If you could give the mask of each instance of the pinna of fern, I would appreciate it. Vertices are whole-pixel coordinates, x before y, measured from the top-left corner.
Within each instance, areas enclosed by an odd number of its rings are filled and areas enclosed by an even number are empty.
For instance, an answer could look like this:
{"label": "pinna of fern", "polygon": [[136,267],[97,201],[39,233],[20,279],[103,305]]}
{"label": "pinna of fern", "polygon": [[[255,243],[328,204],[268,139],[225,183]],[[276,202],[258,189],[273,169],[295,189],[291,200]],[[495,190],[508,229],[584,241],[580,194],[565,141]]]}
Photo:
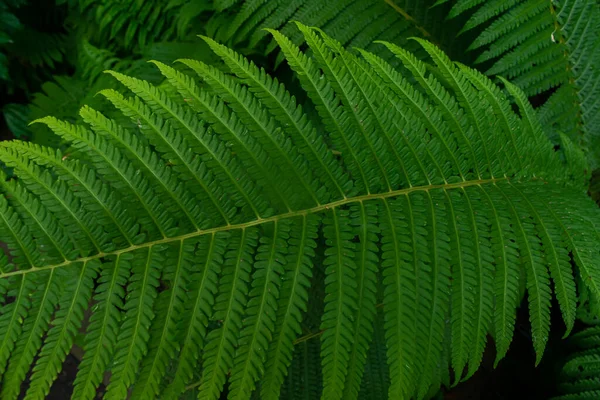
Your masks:
{"label": "pinna of fern", "polygon": [[[368,398],[360,383],[374,369],[387,369],[377,388],[391,399],[425,398],[442,384],[468,379],[478,368],[490,333],[500,361],[511,343],[522,283],[526,288],[534,348],[540,361],[550,327],[550,307],[554,292],[568,331],[573,328],[579,293],[599,296],[598,209],[586,195],[580,176],[586,162],[573,145],[555,153],[524,93],[506,80],[504,86],[517,107],[512,107],[504,92],[479,72],[453,62],[430,42],[417,40],[434,62],[429,66],[398,46],[382,42],[403,66],[400,72],[370,52],[351,53],[321,31],[297,24],[310,50],[310,57],[279,32],[270,31],[317,113],[305,113],[285,87],[244,57],[210,39],[204,39],[229,69],[227,73],[195,60],[179,60],[196,73],[193,77],[160,62],[154,63],[182,98],[176,100],[150,83],[115,72],[108,72],[134,94],[129,98],[112,89],[99,92],[132,122],[119,124],[86,105],[80,113],[85,125],[74,125],[49,117],[39,119],[71,146],[68,153],[17,140],[0,144],[0,161],[14,169],[14,177],[0,179],[0,239],[9,246],[0,271],[0,353],[1,399],[15,399],[31,368],[25,399],[41,399],[49,392],[89,306],[92,314],[85,336],[84,355],[74,385],[73,399],[93,399],[106,371],[111,371],[105,399],[177,398],[191,386],[201,399],[219,399],[227,384],[227,398],[248,399],[255,390],[264,399],[278,399],[288,370],[299,353],[294,350],[312,284],[325,284],[324,306],[310,317],[320,319],[320,357],[304,358],[322,373],[322,387],[311,389],[325,399]],[[385,342],[386,354],[368,352],[371,344]],[[294,398],[294,386],[286,386],[286,394]],[[368,364],[384,357],[386,365]]]}

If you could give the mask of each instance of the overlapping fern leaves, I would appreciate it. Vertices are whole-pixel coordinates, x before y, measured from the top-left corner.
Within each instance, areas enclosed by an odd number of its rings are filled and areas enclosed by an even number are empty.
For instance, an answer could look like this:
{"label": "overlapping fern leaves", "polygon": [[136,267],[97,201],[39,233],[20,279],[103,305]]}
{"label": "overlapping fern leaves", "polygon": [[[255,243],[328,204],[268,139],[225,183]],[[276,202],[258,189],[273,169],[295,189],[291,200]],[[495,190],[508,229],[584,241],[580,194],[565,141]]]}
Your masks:
{"label": "overlapping fern leaves", "polygon": [[[268,36],[266,29],[279,29],[295,43],[299,45],[304,38],[295,28],[293,21],[297,21],[320,28],[347,47],[365,48],[383,57],[388,57],[389,53],[372,43],[377,40],[383,40],[406,46],[415,51],[422,50],[406,39],[413,36],[421,37],[444,44],[444,48],[450,50],[454,48],[452,39],[460,27],[460,21],[449,21],[445,24],[440,24],[450,7],[432,7],[434,1],[394,0],[340,0],[325,2],[317,0],[272,1],[252,0],[228,0],[215,2],[216,12],[208,24],[207,34],[223,42],[239,46],[255,47]],[[274,41],[267,48],[268,53],[277,47]],[[394,58],[386,60],[392,62]]]}
{"label": "overlapping fern leaves", "polygon": [[121,1],[103,0],[99,1],[81,0],[57,0],[58,4],[67,3],[71,11],[71,22],[79,34],[102,45],[116,45],[118,49],[126,51],[142,48],[154,42],[165,41],[183,37],[188,31],[190,27],[190,21],[197,17],[204,12],[213,8],[212,1],[208,0],[200,0],[191,2],[183,0],[169,0]]}
{"label": "overlapping fern leaves", "polygon": [[[82,126],[47,117],[40,120],[72,146],[67,153],[19,141],[1,143],[0,160],[15,170],[15,178],[0,180],[0,236],[9,249],[1,265],[0,355],[1,399],[14,399],[33,364],[26,400],[43,398],[58,373],[88,308],[92,309],[73,398],[93,398],[106,370],[111,372],[106,399],[177,397],[191,384],[201,399],[218,399],[227,386],[228,399],[248,399],[255,390],[263,399],[278,399],[288,371],[322,371],[302,385],[286,384],[285,395],[294,398],[296,391],[330,400],[363,397],[368,387],[393,399],[424,397],[447,380],[450,367],[454,383],[473,374],[478,368],[490,332],[501,360],[511,342],[520,285],[526,284],[534,346],[540,360],[549,330],[552,293],[557,297],[568,331],[573,327],[578,298],[577,275],[586,294],[599,295],[598,209],[586,196],[580,177],[584,164],[577,151],[566,152],[566,162],[554,151],[524,93],[511,83],[503,83],[517,106],[515,112],[501,90],[480,73],[452,62],[430,42],[418,41],[435,63],[429,67],[402,48],[383,43],[405,68],[402,74],[373,53],[350,54],[340,43],[314,29],[298,25],[311,51],[309,57],[278,31],[270,31],[317,112],[306,113],[280,83],[240,55],[210,39],[204,39],[229,68],[230,74],[194,60],[181,60],[198,75],[193,78],[159,62],[154,63],[181,97],[176,100],[150,83],[115,72],[110,73],[134,94],[130,98],[109,89],[100,93],[131,121],[121,125],[89,107],[81,108]],[[306,341],[295,347],[313,279],[324,279],[324,307],[310,311],[320,322],[320,347]],[[315,254],[318,240],[325,242],[324,254]]]}
{"label": "overlapping fern leaves", "polygon": [[470,46],[470,50],[481,50],[477,61],[487,68],[487,75],[504,75],[531,96],[553,89],[554,93],[539,112],[542,124],[554,140],[561,133],[567,134],[576,143],[586,149],[593,168],[597,168],[600,157],[598,153],[600,96],[600,72],[598,68],[600,61],[600,6],[596,0],[535,0],[485,1],[459,0],[453,7],[450,17],[470,13],[470,17],[462,31],[480,30],[480,34]]}
{"label": "overlapping fern leaves", "polygon": [[600,394],[600,381],[599,377],[600,367],[600,326],[589,327],[575,334],[567,340],[566,345],[567,356],[560,370],[558,381],[557,389],[559,396],[555,397],[556,400],[578,399],[582,400],[589,399],[596,399]]}

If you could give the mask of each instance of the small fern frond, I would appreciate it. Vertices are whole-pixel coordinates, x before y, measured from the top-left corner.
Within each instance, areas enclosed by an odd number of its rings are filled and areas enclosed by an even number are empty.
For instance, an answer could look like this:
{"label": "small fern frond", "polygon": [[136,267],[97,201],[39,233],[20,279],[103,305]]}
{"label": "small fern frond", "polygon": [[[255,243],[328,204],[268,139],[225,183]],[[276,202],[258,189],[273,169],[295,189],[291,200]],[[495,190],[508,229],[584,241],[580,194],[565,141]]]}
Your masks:
{"label": "small fern frond", "polygon": [[[73,12],[77,6],[78,16],[75,12],[77,19],[87,22],[78,28],[78,34],[91,36],[99,42],[118,41],[121,48],[128,50],[144,47],[151,43],[174,38],[178,36],[176,30],[179,13],[182,7],[182,2],[170,2],[154,1],[126,3],[109,1],[105,0],[94,2],[83,0],[69,0],[72,4]],[[182,13],[182,19],[186,13]]]}
{"label": "small fern frond", "polygon": [[97,223],[103,227],[112,241],[118,246],[134,243],[130,232],[131,218],[125,215],[121,206],[108,192],[108,187],[97,183],[89,169],[77,160],[71,160],[64,162],[68,155],[63,155],[58,151],[54,152],[32,143],[22,142],[8,142],[1,145],[0,152],[10,152],[10,149],[17,149],[22,154],[27,155],[29,159],[40,165],[51,166],[68,185],[80,189],[75,193],[84,208],[91,211],[104,210],[104,217]]}
{"label": "small fern frond", "polygon": [[218,96],[228,104],[231,109],[240,119],[244,124],[250,128],[260,144],[276,157],[275,162],[283,167],[282,170],[286,172],[280,179],[299,182],[302,188],[295,188],[294,196],[298,198],[298,206],[317,205],[327,200],[322,198],[323,189],[319,191],[319,184],[311,175],[303,156],[296,150],[291,141],[287,140],[281,127],[267,112],[255,112],[259,109],[258,100],[248,89],[229,78],[215,68],[199,62],[182,60],[183,63],[193,69],[201,79],[205,80]]}
{"label": "small fern frond", "polygon": [[355,249],[357,293],[356,307],[357,313],[354,319],[351,334],[354,338],[349,350],[348,372],[344,386],[344,392],[341,398],[357,398],[359,392],[365,366],[367,349],[372,338],[374,317],[376,312],[376,301],[378,262],[377,240],[378,228],[376,223],[378,210],[374,203],[360,203],[350,210],[351,226],[356,232],[359,242]]}
{"label": "small fern frond", "polygon": [[323,233],[329,247],[324,261],[325,273],[329,278],[326,287],[325,307],[320,328],[324,332],[321,338],[321,354],[323,374],[323,388],[322,399],[341,399],[343,394],[344,380],[348,373],[350,353],[353,340],[352,331],[353,312],[357,305],[357,294],[356,267],[354,244],[349,240],[352,238],[349,212],[334,209],[326,217],[324,221]]}

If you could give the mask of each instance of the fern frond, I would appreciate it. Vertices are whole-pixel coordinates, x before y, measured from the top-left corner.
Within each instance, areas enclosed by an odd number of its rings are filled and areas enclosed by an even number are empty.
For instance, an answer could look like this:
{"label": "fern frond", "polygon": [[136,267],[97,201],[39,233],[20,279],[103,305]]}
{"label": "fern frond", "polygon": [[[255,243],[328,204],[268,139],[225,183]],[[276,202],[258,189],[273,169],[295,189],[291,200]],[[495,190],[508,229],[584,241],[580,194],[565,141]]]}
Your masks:
{"label": "fern frond", "polygon": [[138,216],[140,225],[144,227],[142,234],[148,234],[152,237],[161,236],[166,236],[165,232],[172,228],[173,222],[169,217],[167,210],[159,208],[154,186],[148,183],[148,178],[137,173],[132,164],[123,157],[120,150],[111,146],[102,136],[96,135],[86,129],[49,117],[36,121],[44,123],[58,135],[76,148],[82,148],[92,163],[102,176],[114,186],[131,195],[140,206],[146,211]]}
{"label": "fern frond", "polygon": [[[273,211],[267,209],[267,205],[256,192],[256,185],[253,181],[245,172],[237,158],[231,157],[231,154],[225,150],[226,144],[213,133],[209,131],[205,137],[198,137],[198,140],[206,150],[204,150],[207,165],[213,170],[219,179],[225,181],[224,186],[231,187],[231,193],[237,204],[240,208],[242,202],[246,203],[249,210],[256,217],[267,215]],[[200,93],[193,79],[161,63],[155,63],[168,80],[179,92],[187,101],[191,101],[193,107],[203,101],[201,91]],[[250,216],[244,216],[246,219]]]}
{"label": "fern frond", "polygon": [[[36,247],[31,233],[26,225],[9,205],[5,197],[0,199],[0,220],[2,224],[2,228],[1,238],[3,242],[7,244],[12,251],[8,254],[12,257],[14,264],[29,267],[35,265],[39,256],[36,252]],[[3,261],[3,270],[11,268],[10,264],[6,265]],[[0,177],[5,178],[4,173]]]}
{"label": "fern frond", "polygon": [[140,140],[128,130],[124,129],[115,122],[89,107],[83,107],[80,112],[83,119],[97,135],[106,138],[107,142],[119,149],[130,162],[132,167],[148,171],[148,175],[152,182],[156,183],[154,187],[161,200],[172,205],[168,208],[174,216],[186,216],[189,221],[194,221],[199,211],[193,205],[193,198],[183,191],[181,180],[167,168],[159,162],[159,155],[147,151],[144,147],[144,142]]}
{"label": "fern frond", "polygon": [[75,14],[78,20],[87,22],[78,31],[82,34],[94,37],[98,42],[118,41],[121,48],[128,50],[146,46],[150,43],[177,37],[176,30],[179,12],[182,8],[182,2],[167,2],[157,1],[125,3],[104,0],[95,2],[84,0],[70,0],[73,8],[77,7],[80,15]]}
{"label": "fern frond", "polygon": [[[72,241],[84,254],[94,250],[98,251],[102,249],[101,243],[108,243],[105,234],[94,220],[84,213],[79,200],[67,189],[64,182],[54,180],[49,171],[39,167],[10,148],[3,148],[3,161],[23,174],[21,181],[28,190],[39,197],[41,204],[54,215]],[[105,251],[111,248],[104,246]]]}
{"label": "fern frond", "polygon": [[177,398],[187,393],[205,399],[298,398],[423,398],[473,375],[479,367],[491,332],[501,361],[510,346],[518,303],[526,294],[537,361],[542,357],[550,330],[550,310],[554,292],[568,332],[573,328],[578,302],[597,302],[600,297],[600,221],[597,206],[585,195],[584,159],[569,140],[556,152],[525,92],[504,79],[500,88],[480,73],[454,62],[427,41],[412,41],[434,60],[430,65],[398,45],[383,43],[401,70],[365,49],[355,55],[318,29],[297,24],[310,56],[280,32],[271,31],[308,101],[302,109],[285,87],[245,58],[210,39],[205,41],[230,70],[223,72],[196,61],[182,60],[204,82],[201,87],[189,75],[159,62],[154,63],[167,80],[163,87],[116,72],[110,74],[135,94],[130,99],[111,89],[101,92],[125,118],[112,119],[87,106],[80,111],[87,128],[50,117],[40,119],[67,144],[65,152],[13,141],[0,145],[0,160],[16,172],[0,178],[0,237],[9,248],[0,258],[0,398],[15,399],[34,364],[26,397],[41,398],[49,391],[88,308],[91,315],[83,346],[84,354],[74,386],[74,398],[93,398],[106,373],[111,372],[105,399]]}
{"label": "fern frond", "polygon": [[[28,258],[31,263],[35,259],[39,262],[59,262],[76,257],[77,251],[65,232],[51,212],[42,207],[39,201],[18,182],[11,182],[6,180],[1,184],[9,202],[10,206],[19,211],[18,215],[28,229],[20,232],[23,236],[19,236],[18,245],[20,247],[29,242],[37,248]],[[19,223],[18,219],[15,219],[16,214],[13,214],[13,223]],[[23,268],[23,264],[22,266],[16,268]],[[29,236],[25,236],[29,232]]]}
{"label": "fern frond", "polygon": [[[198,100],[196,104],[199,108],[203,118],[210,122],[217,133],[223,136],[224,140],[234,146],[238,153],[243,167],[247,169],[251,178],[265,191],[269,193],[276,204],[283,209],[291,210],[291,194],[286,192],[281,181],[277,181],[266,172],[268,168],[274,168],[273,162],[268,158],[255,138],[244,134],[246,129],[242,122],[237,118],[235,114],[230,112],[226,104],[218,98],[209,96],[205,91],[201,90],[198,97],[193,98]],[[135,120],[143,121],[139,128],[153,133],[158,136],[162,134],[164,125],[166,132],[171,131],[169,136],[173,136],[173,129],[171,123],[162,119],[159,115],[152,114],[149,108],[137,98],[127,99],[115,91],[103,91],[102,93],[119,109],[123,110],[125,114]],[[261,164],[262,159],[266,165]]]}
{"label": "fern frond", "polygon": [[[274,118],[282,125],[284,132],[289,135],[302,154],[306,157],[308,162],[322,165],[320,170],[325,172],[320,179],[330,192],[338,192],[343,196],[349,189],[349,181],[337,164],[331,153],[327,151],[325,141],[317,134],[310,120],[303,115],[301,107],[297,105],[295,100],[276,79],[271,78],[264,70],[257,67],[232,51],[207,38],[205,38],[210,47],[216,52],[238,77],[242,79],[248,86],[250,91],[254,93],[272,113]],[[273,31],[274,36],[279,33]]]}
{"label": "fern frond", "polygon": [[352,399],[357,398],[359,391],[365,365],[368,346],[371,341],[373,333],[373,324],[375,313],[377,283],[376,282],[378,258],[377,253],[377,238],[378,228],[376,224],[378,210],[375,203],[361,203],[351,209],[352,225],[357,232],[359,240],[356,251],[356,264],[357,298],[356,305],[357,313],[354,320],[352,335],[354,339],[349,352],[350,357],[347,376],[344,385],[343,399]]}
{"label": "fern frond", "polygon": [[414,367],[414,362],[416,341],[415,322],[414,278],[406,278],[412,274],[405,270],[404,257],[402,250],[404,246],[400,239],[401,232],[409,227],[404,220],[398,217],[402,214],[399,201],[383,199],[380,209],[380,222],[382,235],[381,242],[384,295],[385,332],[391,383],[388,393],[388,397],[405,398],[416,390],[416,376],[412,375],[411,371]]}
{"label": "fern frond", "polygon": [[347,375],[350,362],[350,352],[353,340],[352,331],[353,314],[357,308],[357,301],[358,295],[356,277],[355,245],[350,241],[352,237],[349,211],[334,209],[327,216],[324,222],[323,233],[329,246],[324,263],[326,269],[325,273],[329,277],[326,287],[325,307],[320,328],[324,331],[321,340],[321,354],[323,369],[323,388],[322,399],[341,399],[343,394],[344,380]]}
{"label": "fern frond", "polygon": [[[9,149],[18,149],[20,153],[25,155],[40,165],[51,165],[66,183],[72,187],[83,190],[77,190],[75,194],[81,201],[83,207],[91,211],[103,210],[105,217],[98,221],[112,241],[118,246],[126,244],[133,244],[133,239],[131,231],[132,220],[124,213],[119,203],[109,193],[106,185],[99,185],[88,168],[76,160],[64,162],[63,158],[69,155],[63,156],[59,151],[53,152],[32,143],[18,142],[12,142],[2,142],[3,152]],[[118,229],[112,230],[115,226]]]}
{"label": "fern frond", "polygon": [[[425,321],[427,329],[424,344],[424,360],[420,379],[417,388],[417,397],[424,398],[429,391],[431,387],[436,388],[441,382],[426,377],[435,377],[439,361],[442,357],[445,328],[446,311],[443,306],[450,300],[450,290],[451,256],[451,248],[447,231],[447,216],[443,206],[440,206],[441,195],[437,192],[436,195],[428,195],[421,199],[424,218],[419,222],[426,226],[432,226],[427,238],[429,243],[433,243],[432,250],[429,254],[431,279],[430,284],[426,279],[422,279],[422,283],[430,285],[425,286],[423,294],[427,296],[427,290],[430,290],[431,298],[425,297],[424,305],[429,315],[429,321]],[[427,316],[426,310],[419,310],[423,315]]]}
{"label": "fern frond", "polygon": [[346,121],[345,113],[338,105],[338,100],[331,95],[329,83],[323,77],[311,60],[307,57],[283,35],[273,32],[274,36],[286,57],[287,62],[297,74],[304,89],[310,97],[330,134],[331,140],[336,149],[340,152],[348,165],[352,168],[351,173],[355,178],[354,184],[358,185],[357,190],[362,190],[368,183],[365,168],[358,160],[358,152],[364,152],[366,147],[361,140],[356,137],[351,129],[345,129]]}
{"label": "fern frond", "polygon": [[585,148],[593,169],[597,166],[597,156],[590,147],[598,135],[596,119],[598,107],[598,73],[595,67],[600,59],[600,10],[595,0],[556,1],[524,0],[476,2],[469,0],[460,0],[453,5],[450,17],[455,17],[476,6],[476,10],[469,18],[461,31],[476,30],[478,35],[469,48],[478,50],[479,56],[477,62],[489,67],[487,75],[504,75],[531,96],[550,90],[554,92],[541,110],[547,132],[554,140],[560,131],[566,134],[579,145]]}
{"label": "fern frond", "polygon": [[[391,91],[395,93],[397,97],[404,99],[412,111],[420,117],[430,132],[436,136],[449,159],[446,165],[435,160],[432,153],[431,158],[440,176],[435,178],[446,180],[448,175],[458,175],[461,179],[465,179],[465,168],[454,153],[456,151],[463,152],[472,151],[471,147],[459,127],[458,122],[454,125],[459,133],[456,139],[446,134],[447,128],[445,124],[441,124],[441,112],[446,115],[447,121],[452,119],[452,112],[442,100],[443,97],[449,98],[438,82],[427,80],[424,75],[425,71],[425,64],[417,60],[415,56],[405,50],[388,43],[384,43],[401,61],[407,69],[409,69],[440,107],[441,111],[431,105],[430,101],[423,97],[418,90],[387,65],[382,60],[372,56],[364,56],[383,79],[391,84]],[[459,147],[459,143],[465,145]],[[466,157],[461,154],[461,158]]]}
{"label": "fern frond", "polygon": [[[218,212],[225,222],[229,222],[229,215],[232,207],[225,208],[221,207],[217,198],[221,194],[208,186],[207,182],[200,178],[202,166],[197,163],[188,150],[189,146],[186,140],[181,140],[175,136],[175,130],[169,122],[165,122],[160,118],[153,119],[143,105],[138,108],[132,102],[128,102],[115,92],[104,91],[103,94],[119,109],[128,108],[132,114],[130,116],[140,122],[141,129],[147,129],[146,126],[150,127],[154,132],[147,135],[154,139],[152,143],[165,152],[162,157],[177,166],[176,171],[182,176],[184,181],[195,180],[197,184],[192,186],[204,188],[204,193],[198,192],[195,199],[205,204],[213,203],[215,208],[207,210],[206,214],[214,215]],[[115,72],[108,72],[115,77],[147,102],[157,112],[163,108],[171,115],[178,117],[185,122],[185,117],[176,109],[171,112],[171,105],[165,94],[146,82],[131,78]],[[192,215],[187,214],[196,229],[203,224],[206,216]],[[183,209],[188,214],[190,206],[188,202]],[[163,135],[163,126],[167,131],[172,130],[169,134]],[[195,127],[184,126],[191,131]],[[199,211],[191,209],[197,213]],[[207,180],[212,177],[208,176]]]}

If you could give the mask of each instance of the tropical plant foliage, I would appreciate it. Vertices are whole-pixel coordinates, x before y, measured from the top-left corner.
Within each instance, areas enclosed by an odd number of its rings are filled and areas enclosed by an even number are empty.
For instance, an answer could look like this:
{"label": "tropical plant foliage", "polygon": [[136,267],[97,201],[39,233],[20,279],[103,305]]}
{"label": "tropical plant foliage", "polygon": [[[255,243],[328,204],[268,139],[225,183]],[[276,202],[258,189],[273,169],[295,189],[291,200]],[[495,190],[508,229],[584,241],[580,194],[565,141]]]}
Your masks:
{"label": "tropical plant foliage", "polygon": [[[105,398],[175,398],[192,385],[200,398],[249,398],[254,390],[262,398],[278,398],[293,360],[302,356],[309,388],[293,386],[294,375],[283,390],[289,398],[310,389],[325,399],[358,398],[365,375],[386,368],[379,390],[393,399],[430,396],[440,386],[468,378],[478,369],[489,333],[493,335],[498,361],[505,355],[513,334],[516,308],[526,290],[536,356],[541,359],[550,327],[549,310],[554,293],[569,332],[575,321],[578,294],[599,295],[598,209],[585,193],[585,158],[566,138],[560,152],[554,150],[524,92],[507,81],[502,81],[515,108],[499,87],[477,71],[453,62],[429,41],[417,41],[433,60],[427,65],[400,47],[382,42],[403,67],[396,69],[371,52],[352,53],[326,34],[299,24],[310,53],[302,51],[280,32],[270,31],[310,101],[301,107],[281,83],[240,55],[210,39],[204,39],[228,67],[229,74],[199,61],[180,60],[197,74],[193,77],[162,63],[154,63],[172,87],[171,91],[114,71],[109,73],[133,94],[127,97],[112,89],[99,92],[130,121],[119,124],[86,105],[80,112],[85,125],[75,125],[50,117],[39,119],[70,145],[69,153],[17,140],[0,144],[0,159],[14,170],[14,178],[2,179],[0,215],[2,241],[10,248],[3,262],[0,284],[5,303],[0,312],[1,398],[14,399],[33,364],[25,399],[45,397],[92,304],[83,346],[84,354],[74,385],[73,398],[93,398],[106,370],[111,372]],[[319,321],[320,336],[295,348],[307,306]],[[323,307],[308,304],[311,287],[324,289]]]}
{"label": "tropical plant foliage", "polygon": [[[296,44],[301,44],[304,40],[292,21],[297,21],[321,28],[345,46],[352,47],[365,48],[394,63],[394,58],[373,43],[378,39],[397,43],[414,51],[419,51],[420,47],[408,39],[414,36],[422,37],[442,44],[448,52],[456,48],[452,45],[452,39],[460,28],[460,21],[449,21],[443,25],[439,23],[449,11],[449,6],[433,8],[434,2],[429,0],[421,1],[392,0],[372,1],[339,0],[326,2],[316,0],[275,1],[228,0],[215,2],[216,9],[220,12],[211,18],[206,34],[230,45],[255,47],[269,38],[266,29],[279,29]],[[270,41],[265,51],[269,53],[277,48],[275,41]]]}
{"label": "tropical plant foliage", "polygon": [[597,168],[600,130],[599,111],[600,88],[598,66],[600,62],[600,8],[597,1],[553,1],[533,0],[483,1],[459,0],[453,7],[450,18],[465,13],[477,7],[461,31],[467,31],[485,26],[469,48],[482,50],[476,62],[486,66],[487,74],[504,76],[520,87],[529,95],[535,95],[550,90],[554,91],[540,112],[540,117],[543,125],[554,138],[561,132],[567,134],[587,150],[593,167]]}
{"label": "tropical plant foliage", "polygon": [[[72,399],[234,399],[393,399],[430,398],[473,376],[482,365],[506,358],[515,330],[529,329],[537,366],[551,337],[577,331],[567,342],[556,394],[562,398],[598,398],[597,325],[600,315],[600,267],[598,137],[600,94],[600,3],[596,0],[332,0],[204,0],[100,1],[78,0],[0,0],[0,86],[4,119],[13,136],[32,140],[0,142],[0,342],[0,399],[43,399],[48,395],[70,352],[79,358]],[[517,307],[527,311],[529,327],[517,326]]]}
{"label": "tropical plant foliage", "polygon": [[593,326],[585,329],[571,336],[567,341],[567,355],[563,361],[558,378],[558,390],[560,394],[554,399],[596,399],[600,394],[600,386],[598,364],[600,356],[600,326]]}

